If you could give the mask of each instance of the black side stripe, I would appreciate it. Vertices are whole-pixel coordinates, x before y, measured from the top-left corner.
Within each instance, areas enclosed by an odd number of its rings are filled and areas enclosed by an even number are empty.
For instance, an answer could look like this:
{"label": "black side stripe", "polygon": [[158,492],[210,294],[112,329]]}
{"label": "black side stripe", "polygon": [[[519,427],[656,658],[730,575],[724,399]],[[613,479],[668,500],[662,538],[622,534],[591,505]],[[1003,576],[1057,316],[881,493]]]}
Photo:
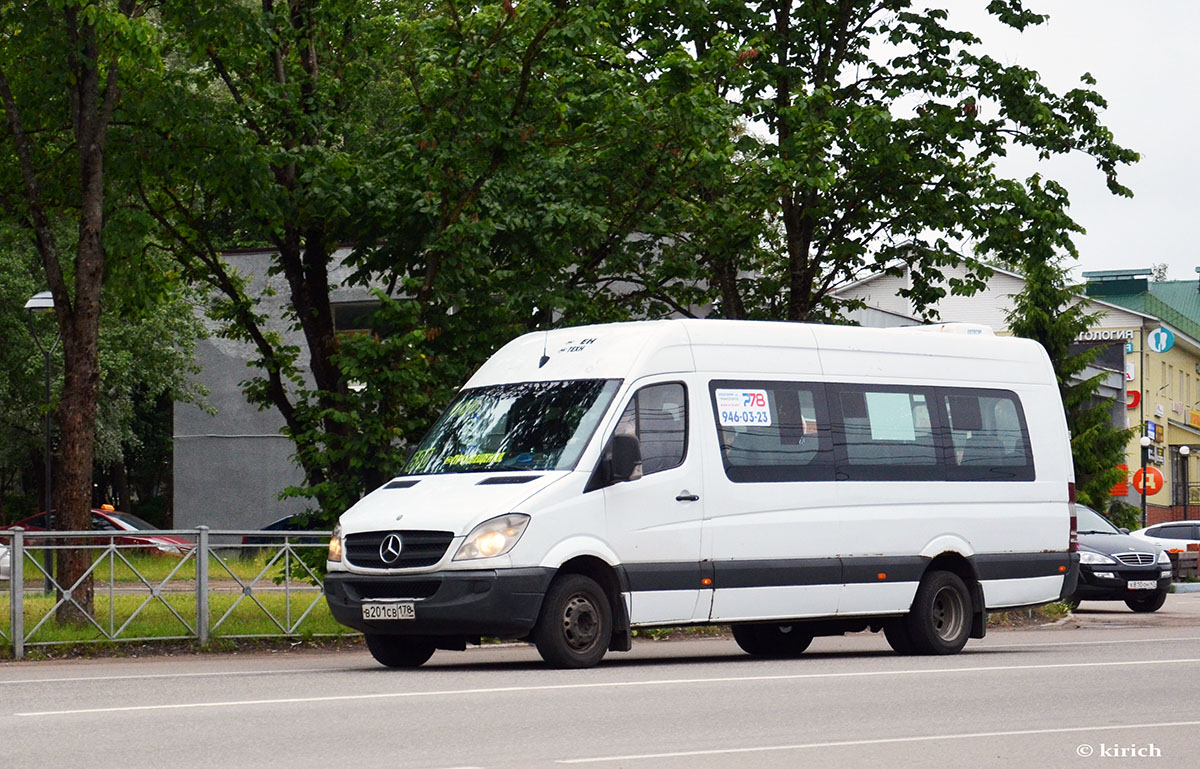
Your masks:
{"label": "black side stripe", "polygon": [[[720,589],[857,584],[884,582],[918,582],[930,563],[930,559],[918,556],[865,556],[842,558],[772,559],[695,562],[632,563],[623,565],[622,588],[634,592],[708,589],[700,581],[707,576],[712,579],[712,588]],[[1067,552],[985,554],[968,558],[980,580],[1018,579],[1064,575],[1060,567],[1070,567],[1070,558]]]}
{"label": "black side stripe", "polygon": [[775,587],[782,586],[839,584],[841,580],[842,567],[840,558],[815,559],[732,561],[714,562],[714,586],[718,588]]}
{"label": "black side stripe", "polygon": [[1068,552],[1042,552],[1034,553],[980,554],[970,559],[975,566],[981,580],[1013,579],[1030,578],[1061,575],[1060,566],[1070,567],[1071,562]]}
{"label": "black side stripe", "polygon": [[685,563],[643,563],[627,564],[623,567],[626,575],[629,590],[634,592],[676,590],[691,590],[700,589],[705,570],[700,562]]}

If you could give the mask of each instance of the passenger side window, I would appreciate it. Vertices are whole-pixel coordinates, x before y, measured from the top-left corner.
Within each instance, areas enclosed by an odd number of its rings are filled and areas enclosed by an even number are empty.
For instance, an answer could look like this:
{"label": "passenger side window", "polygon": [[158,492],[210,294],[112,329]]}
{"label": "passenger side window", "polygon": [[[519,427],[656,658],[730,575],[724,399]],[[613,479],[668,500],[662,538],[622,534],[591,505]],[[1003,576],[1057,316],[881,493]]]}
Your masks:
{"label": "passenger side window", "polygon": [[642,476],[648,475],[681,465],[686,454],[687,442],[687,410],[686,391],[682,383],[665,383],[645,386],[635,394],[618,422],[615,433],[635,435],[639,441],[642,459]]}
{"label": "passenger side window", "polygon": [[945,477],[938,459],[939,453],[930,406],[931,394],[923,388],[881,387],[840,385],[834,388],[840,418],[835,428],[839,453],[838,464],[838,478],[848,480],[914,480],[937,479]]}
{"label": "passenger side window", "polygon": [[1034,480],[1034,470],[1024,416],[1015,394],[1003,391],[982,391],[957,390],[940,394],[944,417],[949,427],[952,453],[949,462],[948,480]]}
{"label": "passenger side window", "polygon": [[1191,525],[1166,525],[1153,532],[1147,532],[1152,536],[1167,539],[1192,539],[1193,531]]}
{"label": "passenger side window", "polygon": [[823,385],[811,383],[724,380],[711,382],[710,389],[725,471],[728,478],[735,482],[757,482],[819,480],[832,480],[831,444]]}

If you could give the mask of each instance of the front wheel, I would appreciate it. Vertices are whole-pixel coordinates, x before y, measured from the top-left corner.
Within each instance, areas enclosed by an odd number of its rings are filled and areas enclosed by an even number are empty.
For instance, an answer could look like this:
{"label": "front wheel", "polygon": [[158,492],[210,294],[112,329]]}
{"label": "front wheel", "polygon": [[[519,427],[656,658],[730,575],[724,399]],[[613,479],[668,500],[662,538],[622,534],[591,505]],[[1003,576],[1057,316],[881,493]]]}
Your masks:
{"label": "front wheel", "polygon": [[433,655],[436,647],[433,640],[418,636],[407,636],[366,634],[365,639],[367,647],[374,658],[382,665],[392,668],[412,668],[419,667]]}
{"label": "front wheel", "polygon": [[1148,597],[1142,598],[1130,598],[1125,600],[1126,605],[1135,612],[1142,613],[1146,613],[1155,612],[1164,605],[1167,594],[1167,590],[1161,590]]}
{"label": "front wheel", "polygon": [[918,588],[910,613],[904,619],[903,624],[914,653],[929,655],[957,654],[965,645],[970,635],[972,611],[972,603],[968,590],[960,577],[949,571],[933,571],[925,575]]}
{"label": "front wheel", "polygon": [[550,666],[558,668],[587,668],[596,665],[604,655],[611,640],[612,628],[612,610],[604,590],[591,578],[576,574],[567,574],[555,580],[546,595],[539,618],[532,634],[533,640],[540,655]]}
{"label": "front wheel", "polygon": [[782,658],[798,656],[806,650],[813,640],[813,635],[802,631],[801,626],[796,624],[778,625],[752,624],[754,625],[734,625],[732,629],[735,640],[741,649],[752,656]]}

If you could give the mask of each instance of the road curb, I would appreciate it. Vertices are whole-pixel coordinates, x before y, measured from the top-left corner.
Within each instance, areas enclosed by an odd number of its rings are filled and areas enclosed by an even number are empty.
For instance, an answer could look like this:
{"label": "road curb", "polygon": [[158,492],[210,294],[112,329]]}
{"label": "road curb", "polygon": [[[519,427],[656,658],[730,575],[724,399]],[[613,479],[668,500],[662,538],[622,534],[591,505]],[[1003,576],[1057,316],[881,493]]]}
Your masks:
{"label": "road curb", "polygon": [[1176,583],[1171,585],[1170,591],[1174,593],[1196,593],[1200,592],[1200,583]]}

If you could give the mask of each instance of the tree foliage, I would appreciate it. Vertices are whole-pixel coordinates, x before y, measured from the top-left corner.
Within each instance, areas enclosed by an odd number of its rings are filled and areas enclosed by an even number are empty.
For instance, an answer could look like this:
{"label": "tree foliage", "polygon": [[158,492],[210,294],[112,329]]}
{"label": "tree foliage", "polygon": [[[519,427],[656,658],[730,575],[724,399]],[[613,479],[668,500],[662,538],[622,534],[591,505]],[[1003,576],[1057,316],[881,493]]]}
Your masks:
{"label": "tree foliage", "polygon": [[1080,299],[1080,287],[1070,284],[1065,258],[1076,254],[1070,235],[1080,229],[1065,213],[1067,198],[1062,186],[1033,177],[1022,188],[1025,194],[1006,214],[1003,221],[1012,223],[992,231],[990,246],[1021,266],[1026,285],[1016,297],[1007,321],[1012,334],[1037,341],[1045,348],[1054,369],[1066,415],[1070,436],[1078,501],[1101,511],[1109,511],[1113,486],[1124,479],[1125,450],[1132,432],[1112,425],[1112,400],[1097,397],[1104,373],[1083,376],[1100,351],[1099,346],[1073,353],[1075,339],[1094,325],[1099,315]]}
{"label": "tree foliage", "polygon": [[[903,292],[922,311],[945,294],[942,267],[966,262],[968,277],[948,280],[950,292],[971,293],[989,277],[987,248],[964,246],[985,240],[1024,190],[997,172],[996,161],[1019,148],[1044,157],[1076,151],[1091,155],[1113,194],[1130,194],[1117,178],[1119,167],[1137,160],[1134,153],[1118,145],[1098,117],[1105,103],[1085,73],[1080,87],[1059,95],[1041,83],[1037,72],[988,57],[976,35],[950,27],[944,9],[920,7],[908,0],[751,1],[698,0],[679,4],[647,4],[641,27],[648,38],[691,44],[704,57],[721,57],[729,63],[725,81],[717,87],[729,95],[752,132],[766,132],[760,141],[747,134],[737,143],[741,156],[715,179],[707,197],[721,203],[720,216],[733,223],[741,249],[700,249],[703,272],[718,293],[722,316],[809,320],[834,318],[840,309],[833,290],[871,272],[899,275],[907,265],[913,284]],[[1024,9],[1019,0],[993,1],[988,9],[1004,23],[1020,30],[1046,19]],[[690,262],[696,253],[689,249],[680,256]],[[736,189],[736,202],[722,194]]]}
{"label": "tree foliage", "polygon": [[[57,412],[61,443],[61,459],[55,501],[57,527],[76,530],[88,528],[90,520],[92,465],[99,384],[100,294],[110,250],[121,248],[109,220],[109,191],[106,184],[108,142],[123,88],[134,87],[144,71],[154,72],[153,29],[144,17],[145,7],[132,0],[60,0],[54,3],[6,2],[0,10],[0,100],[5,114],[3,199],[10,216],[27,227],[39,255],[61,333],[65,365],[62,396]],[[57,566],[60,585],[73,586],[71,598],[59,604],[58,618],[83,624],[92,607],[92,583],[85,552],[71,550],[60,553]],[[70,222],[70,234],[65,238],[56,224]]]}
{"label": "tree foliage", "polygon": [[[279,409],[306,477],[303,494],[314,498],[327,520],[401,467],[406,442],[419,436],[452,389],[496,347],[516,333],[551,323],[627,317],[630,306],[664,301],[665,292],[637,282],[634,267],[655,255],[656,224],[705,153],[719,152],[727,141],[727,106],[713,95],[694,59],[677,50],[632,58],[621,4],[534,0],[460,8],[455,3],[341,1],[319,4],[297,2],[285,9],[203,3],[169,5],[163,18],[188,66],[175,72],[166,124],[146,139],[145,162],[171,158],[143,183],[142,204],[161,223],[185,272],[214,293],[213,312],[230,336],[254,346],[262,375],[245,383],[251,402]],[[221,256],[228,245],[265,246],[273,252],[271,271],[285,279],[289,310],[285,318],[269,318],[253,286]],[[366,334],[339,334],[331,299],[333,288],[377,303]],[[279,331],[282,324],[303,335],[307,357]],[[342,242],[355,244],[349,259],[335,254]]]}

